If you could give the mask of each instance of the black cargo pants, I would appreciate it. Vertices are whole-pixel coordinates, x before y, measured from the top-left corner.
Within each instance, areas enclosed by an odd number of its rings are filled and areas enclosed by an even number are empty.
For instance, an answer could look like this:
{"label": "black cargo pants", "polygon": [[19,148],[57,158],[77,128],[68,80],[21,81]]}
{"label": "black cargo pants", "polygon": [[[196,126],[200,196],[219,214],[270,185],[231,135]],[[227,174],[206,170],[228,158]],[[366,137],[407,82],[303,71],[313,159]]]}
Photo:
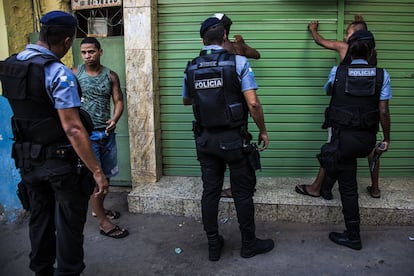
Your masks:
{"label": "black cargo pants", "polygon": [[339,161],[336,168],[331,171],[327,171],[328,178],[326,176],[323,185],[324,186],[333,186],[333,183],[325,183],[328,182],[334,182],[338,180],[340,196],[341,196],[342,207],[345,223],[348,224],[359,223],[360,219],[358,197],[357,170],[357,158],[366,157],[372,150],[375,145],[376,139],[376,133],[372,131],[341,130],[338,135],[339,141]]}
{"label": "black cargo pants", "polygon": [[85,269],[83,245],[84,238],[83,233],[88,207],[88,202],[95,185],[91,174],[85,167],[78,173],[71,162],[56,159],[54,160],[46,160],[42,166],[33,168],[30,172],[22,173],[22,181],[27,188],[30,201],[30,213],[29,232],[31,244],[30,267],[37,275],[53,275],[55,259],[57,262],[57,267],[55,275],[78,275]]}
{"label": "black cargo pants", "polygon": [[202,211],[202,220],[204,225],[204,229],[207,234],[213,234],[218,232],[218,208],[226,167],[228,166],[230,174],[230,182],[239,224],[240,231],[243,232],[255,233],[255,228],[254,215],[255,215],[253,199],[256,183],[256,177],[255,170],[251,164],[248,157],[242,148],[243,138],[238,131],[231,130],[220,132],[212,132],[205,130],[196,139],[197,154],[201,167],[203,186],[203,192],[201,201]]}

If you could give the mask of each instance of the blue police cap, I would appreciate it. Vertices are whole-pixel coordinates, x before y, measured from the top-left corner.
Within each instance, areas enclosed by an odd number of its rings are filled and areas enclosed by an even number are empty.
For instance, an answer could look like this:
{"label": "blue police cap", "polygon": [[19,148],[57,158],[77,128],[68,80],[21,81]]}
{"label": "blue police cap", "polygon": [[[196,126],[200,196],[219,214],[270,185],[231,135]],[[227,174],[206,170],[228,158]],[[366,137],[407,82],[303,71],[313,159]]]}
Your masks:
{"label": "blue police cap", "polygon": [[203,22],[202,23],[200,29],[200,37],[203,37],[204,33],[210,28],[216,25],[221,24],[221,20],[216,17],[209,17]]}
{"label": "blue police cap", "polygon": [[65,12],[56,10],[57,11],[53,11],[49,12],[42,16],[41,20],[40,18],[40,23],[41,23],[45,26],[60,26],[77,27],[78,23],[76,18],[70,14]]}

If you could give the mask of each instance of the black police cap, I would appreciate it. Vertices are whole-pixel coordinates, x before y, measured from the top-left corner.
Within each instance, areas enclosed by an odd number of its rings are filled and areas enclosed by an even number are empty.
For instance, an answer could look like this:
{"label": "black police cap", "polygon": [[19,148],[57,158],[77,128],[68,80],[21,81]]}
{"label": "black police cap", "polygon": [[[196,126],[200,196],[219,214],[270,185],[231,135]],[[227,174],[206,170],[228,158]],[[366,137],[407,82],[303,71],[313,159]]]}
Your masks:
{"label": "black police cap", "polygon": [[218,18],[214,17],[209,17],[203,22],[202,23],[200,29],[200,37],[203,37],[204,34],[207,30],[216,25],[221,24],[221,22]]}
{"label": "black police cap", "polygon": [[375,49],[375,39],[373,35],[370,31],[366,30],[358,30],[353,33],[348,40],[348,44],[351,44],[356,41],[366,40],[370,42],[371,42],[371,44]]}
{"label": "black police cap", "polygon": [[226,14],[222,13],[216,13],[211,17],[215,17],[219,19],[225,28],[229,28],[232,24],[232,21],[231,20]]}
{"label": "black police cap", "polygon": [[56,10],[57,11],[53,11],[49,12],[42,16],[41,20],[40,18],[40,23],[44,25],[45,26],[62,26],[73,27],[77,27],[78,23],[76,18],[70,14],[62,11]]}

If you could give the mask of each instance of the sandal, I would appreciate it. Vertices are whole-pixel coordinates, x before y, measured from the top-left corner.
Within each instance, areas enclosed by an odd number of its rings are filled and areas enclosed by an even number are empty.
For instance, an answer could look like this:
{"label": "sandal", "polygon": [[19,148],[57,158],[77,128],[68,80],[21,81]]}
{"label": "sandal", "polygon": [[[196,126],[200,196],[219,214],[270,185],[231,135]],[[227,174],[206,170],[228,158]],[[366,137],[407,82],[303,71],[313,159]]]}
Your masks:
{"label": "sandal", "polygon": [[115,227],[107,232],[101,229],[100,232],[102,235],[116,239],[124,238],[125,237],[129,235],[129,234],[128,230],[124,229],[121,229],[118,225],[115,225]]}
{"label": "sandal", "polygon": [[314,195],[309,193],[307,189],[307,187],[310,185],[301,184],[299,184],[295,186],[295,191],[300,194],[303,195],[309,196],[312,197],[320,197],[320,195]]}
{"label": "sandal", "polygon": [[[112,219],[111,220],[120,218],[121,215],[120,212],[113,210],[105,210],[105,214],[108,219]],[[92,216],[95,217],[97,216],[96,213],[92,212]]]}
{"label": "sandal", "polygon": [[380,198],[381,196],[381,194],[380,189],[377,193],[373,193],[372,188],[372,186],[367,186],[367,190],[371,197],[374,198]]}

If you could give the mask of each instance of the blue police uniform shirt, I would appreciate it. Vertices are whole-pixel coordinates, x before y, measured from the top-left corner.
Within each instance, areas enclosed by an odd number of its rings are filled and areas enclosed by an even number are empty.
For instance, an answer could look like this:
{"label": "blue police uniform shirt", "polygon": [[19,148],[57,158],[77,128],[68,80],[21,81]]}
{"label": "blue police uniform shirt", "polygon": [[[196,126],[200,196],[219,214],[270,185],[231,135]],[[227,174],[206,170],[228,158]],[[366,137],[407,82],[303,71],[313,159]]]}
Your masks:
{"label": "blue police uniform shirt", "polygon": [[[81,101],[78,93],[78,89],[75,76],[70,69],[59,62],[50,62],[45,67],[45,81],[46,89],[56,109],[61,109],[72,108],[81,106]],[[17,56],[17,60],[26,60],[35,56],[42,55],[51,56],[59,60],[53,52],[46,48],[35,44],[29,44],[24,51],[20,52]]]}
{"label": "blue police uniform shirt", "polygon": [[[390,77],[388,73],[384,68],[384,76],[383,83],[380,96],[380,100],[390,100],[392,97],[392,92],[390,80]],[[330,87],[331,87],[335,79],[336,73],[338,66],[334,66],[331,70],[329,75],[328,80],[324,86],[325,91],[328,92]],[[351,64],[368,64],[367,60],[361,59],[356,59],[351,62]]]}
{"label": "blue police uniform shirt", "polygon": [[[247,59],[243,56],[236,55],[236,71],[239,79],[241,83],[241,92],[244,92],[248,90],[257,90],[258,86],[254,77],[254,74]],[[189,92],[187,91],[185,83],[186,81],[186,74],[184,74],[182,89],[182,97],[188,99],[190,98]],[[202,48],[202,50],[210,50],[212,49],[217,50],[224,49],[217,45],[207,45]]]}

